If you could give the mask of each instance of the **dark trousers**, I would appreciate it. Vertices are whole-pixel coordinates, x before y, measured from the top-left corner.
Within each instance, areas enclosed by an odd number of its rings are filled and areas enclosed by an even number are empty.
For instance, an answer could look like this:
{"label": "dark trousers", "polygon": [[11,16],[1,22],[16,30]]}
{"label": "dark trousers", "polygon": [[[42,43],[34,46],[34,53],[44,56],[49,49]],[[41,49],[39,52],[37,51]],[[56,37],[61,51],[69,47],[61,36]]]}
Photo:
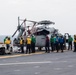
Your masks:
{"label": "dark trousers", "polygon": [[33,53],[35,53],[35,43],[31,43],[32,54]]}
{"label": "dark trousers", "polygon": [[19,45],[21,46],[21,53],[24,53],[24,45],[23,44]]}
{"label": "dark trousers", "polygon": [[46,43],[45,47],[46,51],[44,51],[49,53],[50,51],[49,47],[49,43]]}
{"label": "dark trousers", "polygon": [[72,51],[72,42],[69,42],[68,45],[68,50],[71,48]]}
{"label": "dark trousers", "polygon": [[56,44],[54,42],[54,50],[56,50]]}
{"label": "dark trousers", "polygon": [[63,43],[60,43],[60,48],[62,51],[63,53]]}
{"label": "dark trousers", "polygon": [[51,43],[51,50],[54,51],[54,43]]}
{"label": "dark trousers", "polygon": [[6,49],[8,50],[10,46],[9,44],[6,44]]}
{"label": "dark trousers", "polygon": [[56,47],[57,53],[59,50],[59,44],[57,42]]}
{"label": "dark trousers", "polygon": [[26,55],[29,51],[29,55],[31,52],[31,44],[27,44],[26,51]]}

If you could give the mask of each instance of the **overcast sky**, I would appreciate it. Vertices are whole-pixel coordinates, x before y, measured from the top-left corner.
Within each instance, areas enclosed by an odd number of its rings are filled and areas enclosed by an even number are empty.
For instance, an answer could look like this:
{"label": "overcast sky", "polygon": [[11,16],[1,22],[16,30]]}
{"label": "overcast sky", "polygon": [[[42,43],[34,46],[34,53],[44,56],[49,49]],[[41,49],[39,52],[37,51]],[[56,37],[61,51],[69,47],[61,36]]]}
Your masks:
{"label": "overcast sky", "polygon": [[16,29],[18,24],[17,19],[19,15],[21,19],[27,18],[29,20],[41,21],[42,20],[49,20],[55,22],[55,26],[54,27],[58,29],[60,29],[58,30],[62,33],[66,33],[67,32],[71,34],[76,34],[76,0],[0,0],[0,35],[12,35]]}

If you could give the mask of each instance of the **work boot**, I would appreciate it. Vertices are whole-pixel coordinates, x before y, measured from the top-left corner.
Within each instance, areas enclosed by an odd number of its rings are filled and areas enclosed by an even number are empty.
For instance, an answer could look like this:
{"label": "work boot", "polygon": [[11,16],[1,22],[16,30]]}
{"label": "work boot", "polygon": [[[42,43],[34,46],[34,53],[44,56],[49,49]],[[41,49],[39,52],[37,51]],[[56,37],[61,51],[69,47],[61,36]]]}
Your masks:
{"label": "work boot", "polygon": [[61,52],[63,53],[63,49]]}
{"label": "work boot", "polygon": [[58,54],[59,50],[57,50],[57,52]]}

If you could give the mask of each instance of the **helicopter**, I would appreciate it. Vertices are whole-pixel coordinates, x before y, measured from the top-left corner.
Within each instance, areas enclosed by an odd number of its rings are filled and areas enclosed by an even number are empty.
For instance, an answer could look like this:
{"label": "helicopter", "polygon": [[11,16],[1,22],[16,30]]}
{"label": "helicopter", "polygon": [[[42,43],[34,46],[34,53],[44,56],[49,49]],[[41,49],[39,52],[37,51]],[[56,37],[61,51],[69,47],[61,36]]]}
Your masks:
{"label": "helicopter", "polygon": [[[49,27],[49,25],[53,25],[56,23],[49,20],[45,20],[39,21],[39,22],[25,19],[23,20],[18,17],[18,24],[17,29],[12,36],[13,38],[18,31],[19,33],[15,39],[14,38],[13,45],[18,46],[19,46],[19,41],[20,39],[18,38],[23,37],[24,40],[26,40],[27,36],[30,35],[30,36],[33,35],[36,37],[36,45],[34,46],[39,47],[45,47],[46,40],[44,39],[46,39],[46,35],[50,36],[48,35],[52,36],[50,35],[59,35],[60,33],[59,34],[58,29],[56,29],[53,27]],[[27,26],[27,22],[33,23],[33,25],[29,26]],[[21,25],[20,22],[20,21],[22,21]]]}

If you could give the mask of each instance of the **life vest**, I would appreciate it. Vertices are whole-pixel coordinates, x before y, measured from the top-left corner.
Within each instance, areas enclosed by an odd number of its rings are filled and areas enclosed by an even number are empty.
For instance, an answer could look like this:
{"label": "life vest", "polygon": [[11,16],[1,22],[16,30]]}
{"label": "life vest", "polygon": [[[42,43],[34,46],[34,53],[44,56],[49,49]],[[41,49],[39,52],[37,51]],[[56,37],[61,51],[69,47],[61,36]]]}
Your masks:
{"label": "life vest", "polygon": [[76,40],[73,41],[76,43]]}
{"label": "life vest", "polygon": [[23,40],[20,40],[20,44],[23,44]]}
{"label": "life vest", "polygon": [[11,40],[6,39],[5,44],[10,44],[11,42]]}
{"label": "life vest", "polygon": [[27,40],[26,38],[27,44],[31,44],[31,38],[27,38]]}

